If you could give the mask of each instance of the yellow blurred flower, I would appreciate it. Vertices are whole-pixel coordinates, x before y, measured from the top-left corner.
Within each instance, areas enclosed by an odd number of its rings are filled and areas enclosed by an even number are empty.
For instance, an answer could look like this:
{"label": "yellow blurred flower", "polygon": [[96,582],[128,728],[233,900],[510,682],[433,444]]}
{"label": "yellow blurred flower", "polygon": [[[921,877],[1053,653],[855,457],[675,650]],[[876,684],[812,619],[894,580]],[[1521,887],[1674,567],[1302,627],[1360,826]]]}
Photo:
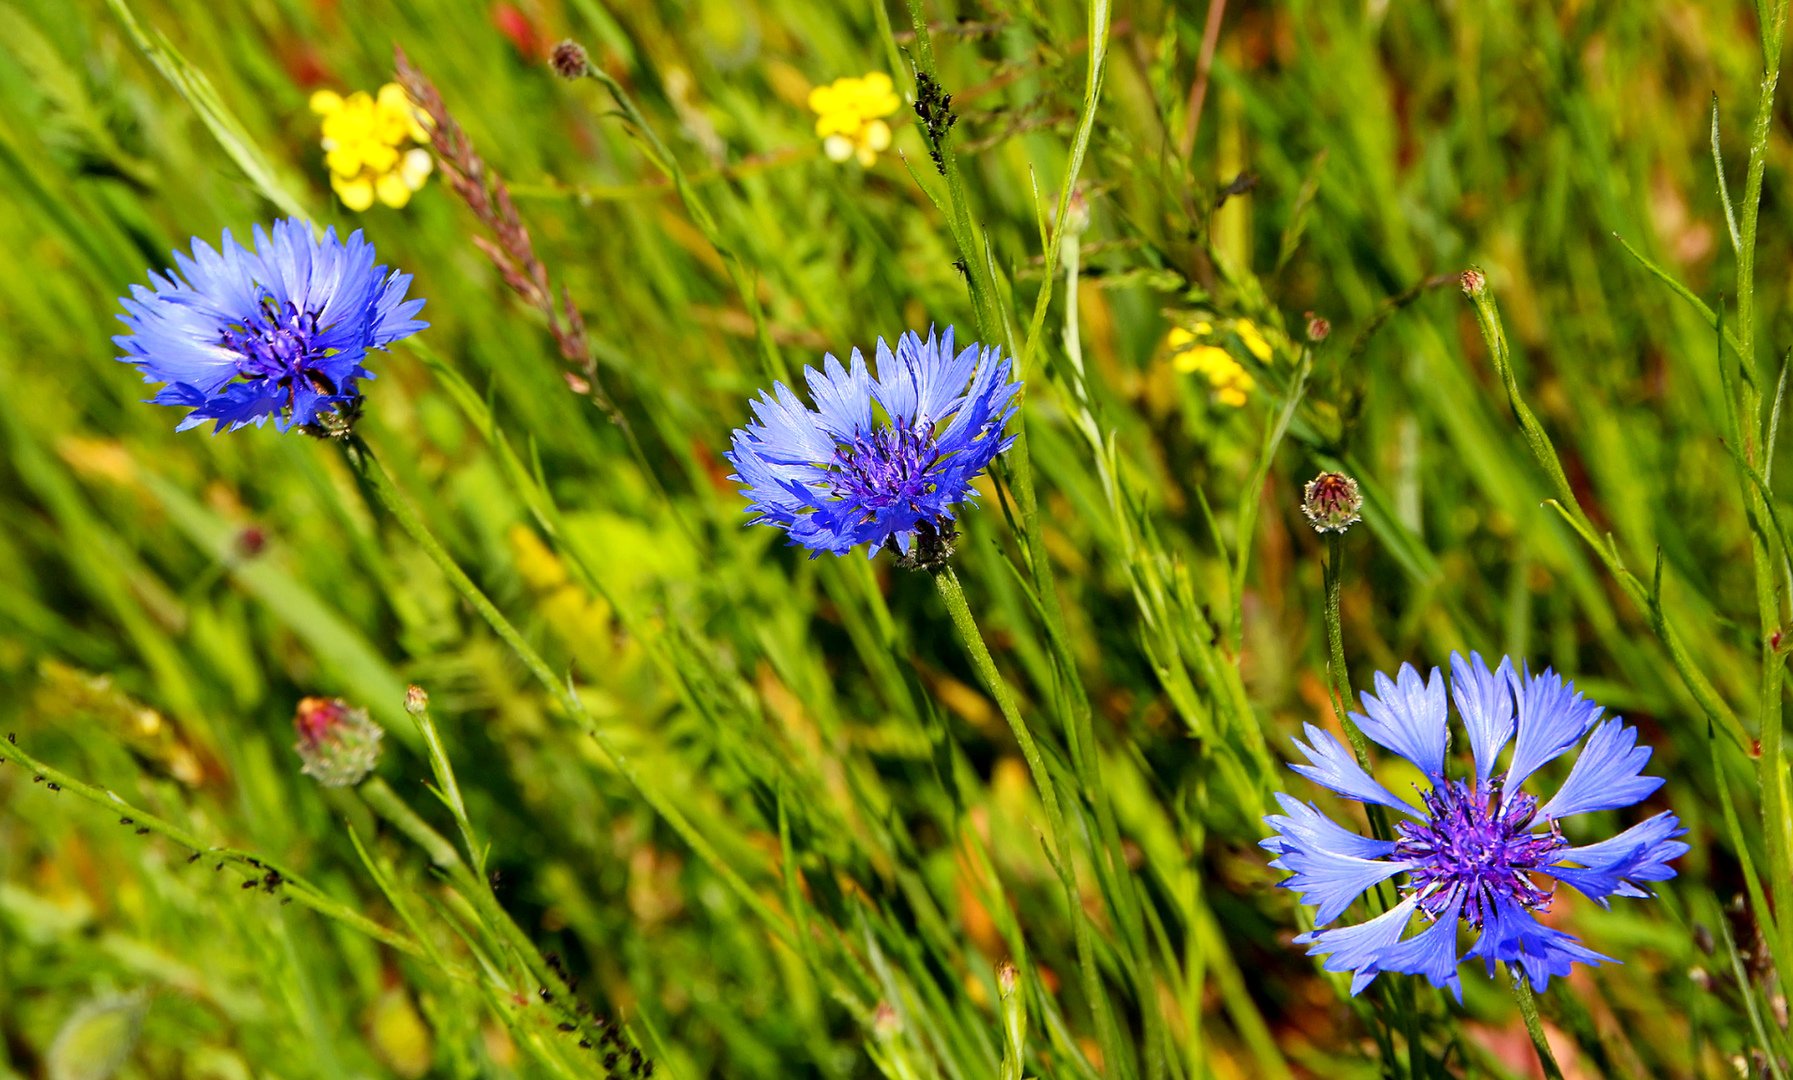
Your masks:
{"label": "yellow blurred flower", "polygon": [[1255,387],[1255,380],[1236,359],[1223,348],[1202,342],[1197,334],[1213,331],[1211,325],[1204,322],[1196,324],[1193,330],[1178,326],[1169,331],[1166,341],[1175,369],[1186,374],[1200,374],[1207,379],[1221,405],[1240,407],[1247,403],[1249,392]]}
{"label": "yellow blurred flower", "polygon": [[310,99],[310,109],[321,117],[322,145],[333,189],[346,207],[357,212],[368,210],[376,200],[394,208],[403,207],[424,184],[433,167],[429,150],[417,145],[429,139],[416,110],[400,86],[388,82],[374,96],[360,90],[345,97],[331,90],[317,90]]}
{"label": "yellow blurred flower", "polygon": [[1257,326],[1249,320],[1237,319],[1232,322],[1232,329],[1249,352],[1262,363],[1270,362],[1272,355],[1272,348]]}
{"label": "yellow blurred flower", "polygon": [[819,115],[815,127],[817,136],[823,139],[824,151],[831,160],[842,162],[856,156],[862,166],[869,167],[875,162],[877,154],[890,146],[893,132],[884,118],[897,112],[902,105],[890,77],[878,71],[860,78],[847,77],[811,90],[808,101],[810,108]]}

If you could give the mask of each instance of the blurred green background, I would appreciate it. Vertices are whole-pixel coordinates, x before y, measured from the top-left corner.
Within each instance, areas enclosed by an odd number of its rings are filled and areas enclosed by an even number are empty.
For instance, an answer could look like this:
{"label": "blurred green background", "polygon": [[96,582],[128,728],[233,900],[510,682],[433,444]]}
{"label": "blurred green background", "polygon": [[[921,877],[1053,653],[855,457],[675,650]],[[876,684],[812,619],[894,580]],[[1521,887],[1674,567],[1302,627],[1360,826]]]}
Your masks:
{"label": "blurred green background", "polygon": [[[37,783],[18,757],[0,770],[0,1075],[64,1077],[588,1076],[892,1076],[1009,1077],[999,964],[1017,963],[1026,1076],[1192,1077],[1534,1075],[1538,1065],[1509,992],[1469,970],[1461,1009],[1396,976],[1354,1003],[1290,942],[1303,918],[1256,846],[1269,791],[1306,788],[1274,763],[1304,720],[1329,725],[1321,543],[1299,515],[1299,484],[1326,466],[1353,472],[1370,502],[1341,547],[1343,644],[1355,681],[1468,648],[1552,665],[1641,728],[1694,847],[1655,902],[1558,902],[1556,922],[1623,962],[1553,985],[1541,1009],[1567,1076],[1785,1076],[1787,1010],[1740,856],[1774,885],[1757,792],[1764,644],[1744,493],[1725,436],[1740,384],[1719,360],[1713,327],[1622,247],[1619,237],[1715,307],[1739,290],[1713,159],[1713,118],[1739,214],[1763,65],[1755,7],[1741,3],[1225,4],[921,3],[922,39],[907,7],[787,0],[0,2],[0,724],[31,757],[123,799],[123,808]],[[1078,904],[1060,887],[1046,815],[1019,751],[926,576],[855,558],[810,561],[746,519],[720,453],[772,375],[935,323],[1025,355],[1028,479],[1005,466],[965,521],[956,573],[1046,756],[1076,842]],[[413,273],[431,329],[375,361],[360,432],[456,560],[549,663],[639,775],[632,784],[361,483],[337,445],[268,430],[181,434],[111,344],[118,297],[195,236],[211,241],[292,210],[369,235],[384,262]],[[581,313],[619,424],[570,387],[553,334],[471,241],[488,232],[436,173],[403,209],[346,210],[330,192],[311,93],[378,90],[401,45],[511,191],[547,272]],[[1456,275],[1475,262],[1503,309],[1517,376],[1597,534],[1646,587],[1735,722],[1709,724],[1642,605],[1554,509]],[[809,89],[882,70],[910,97],[918,63],[952,93],[954,185],[937,173],[907,102],[870,168],[824,156]],[[1750,377],[1769,395],[1791,326],[1785,95],[1768,113]],[[329,791],[299,773],[291,715],[304,695],[342,696],[388,729],[376,782]],[[1243,407],[1175,364],[1166,332],[1201,324],[1251,377]],[[407,683],[425,686],[464,811],[437,799],[427,742],[403,706]],[[557,79],[547,52],[574,37],[641,111],[629,122],[600,83]],[[1079,210],[1058,251],[1049,236],[1084,119]],[[1038,486],[1037,528],[1016,512],[1019,485]],[[1310,349],[1309,312],[1332,324]]]}

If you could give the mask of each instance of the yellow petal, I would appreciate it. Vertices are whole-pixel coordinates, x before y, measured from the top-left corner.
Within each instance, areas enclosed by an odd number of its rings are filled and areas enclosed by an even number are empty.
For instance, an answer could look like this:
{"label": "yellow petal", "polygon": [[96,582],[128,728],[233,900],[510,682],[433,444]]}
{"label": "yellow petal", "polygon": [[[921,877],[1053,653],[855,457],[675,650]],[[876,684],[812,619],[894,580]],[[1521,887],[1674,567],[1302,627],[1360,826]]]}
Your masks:
{"label": "yellow petal", "polygon": [[1234,407],[1241,407],[1246,404],[1247,396],[1244,390],[1234,387],[1228,387],[1217,392],[1217,400],[1222,404]]}
{"label": "yellow petal", "polygon": [[836,111],[821,115],[816,122],[815,129],[818,136],[824,138],[834,135],[851,135],[856,133],[859,127],[859,121],[856,115],[850,112]]}
{"label": "yellow petal", "polygon": [[1257,327],[1250,321],[1241,319],[1236,322],[1234,328],[1245,347],[1261,362],[1268,363],[1272,355],[1271,347]]}
{"label": "yellow petal", "polygon": [[412,190],[398,172],[389,172],[380,176],[374,185],[377,196],[381,202],[395,209],[404,207],[410,199]]}
{"label": "yellow petal", "polygon": [[875,153],[888,149],[892,140],[892,134],[888,124],[881,120],[874,120],[865,126],[861,133],[861,147]]}
{"label": "yellow petal", "polygon": [[327,152],[325,159],[327,166],[334,175],[346,178],[351,178],[359,174],[362,168],[362,161],[358,145],[336,145]]}
{"label": "yellow petal", "polygon": [[1169,349],[1174,352],[1182,351],[1195,342],[1195,336],[1187,329],[1180,326],[1174,326],[1168,332],[1166,342]]}
{"label": "yellow petal", "polygon": [[863,168],[871,168],[877,161],[877,152],[869,146],[862,144],[856,150],[857,159]]}
{"label": "yellow petal", "polygon": [[1211,345],[1197,345],[1175,355],[1173,362],[1177,370],[1187,373],[1200,372],[1208,374],[1211,380],[1215,379],[1217,373],[1225,372],[1232,368],[1237,368],[1236,362],[1221,348]]}
{"label": "yellow petal", "polygon": [[380,87],[377,93],[377,103],[384,110],[403,115],[408,115],[412,108],[410,100],[401,86],[390,82]]}
{"label": "yellow petal", "polygon": [[1192,329],[1194,335],[1205,337],[1213,333],[1213,325],[1209,322],[1204,320],[1195,322]]}
{"label": "yellow petal", "polygon": [[399,171],[405,182],[413,191],[421,189],[433,168],[433,160],[429,152],[421,148],[414,148],[406,152],[399,167]]}
{"label": "yellow petal", "polygon": [[343,98],[333,90],[322,89],[313,93],[309,100],[309,107],[312,112],[321,115],[327,116],[340,110],[343,105]]}
{"label": "yellow petal", "polygon": [[361,148],[361,156],[369,168],[376,172],[382,173],[391,170],[397,165],[399,157],[398,151],[392,146],[382,142],[368,140]]}
{"label": "yellow petal", "polygon": [[366,211],[374,202],[374,185],[364,177],[346,180],[332,176],[332,186],[341,201],[349,209],[358,212]]}
{"label": "yellow petal", "polygon": [[811,90],[808,97],[808,104],[811,110],[818,113],[826,113],[838,110],[838,96],[833,86],[818,86]]}

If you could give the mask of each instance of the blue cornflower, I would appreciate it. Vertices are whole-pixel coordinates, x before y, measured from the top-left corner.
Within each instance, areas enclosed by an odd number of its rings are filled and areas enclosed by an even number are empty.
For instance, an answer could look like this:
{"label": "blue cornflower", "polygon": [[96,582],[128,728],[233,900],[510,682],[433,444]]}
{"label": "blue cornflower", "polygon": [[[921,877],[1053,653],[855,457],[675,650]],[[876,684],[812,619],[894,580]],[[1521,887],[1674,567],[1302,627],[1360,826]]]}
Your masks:
{"label": "blue cornflower", "polygon": [[124,361],[141,367],[146,382],[166,384],[152,401],[190,408],[177,431],[215,421],[215,432],[273,419],[277,428],[344,429],[360,404],[357,380],[374,378],[362,365],[368,349],[383,348],[428,326],[414,318],[425,302],[404,298],[412,277],[375,264],[375,251],[358,230],[342,241],[331,228],[319,240],[309,223],[290,218],[275,222],[270,232],[254,227],[255,249],[245,249],[225,230],[221,253],[195,238],[191,257],[173,252],[177,270],[149,274],[151,288],[133,284],[120,319],[132,332],[114,338]]}
{"label": "blue cornflower", "polygon": [[[1652,750],[1636,745],[1637,731],[1616,717],[1602,720],[1602,710],[1549,669],[1536,677],[1504,660],[1494,672],[1474,653],[1468,659],[1453,653],[1450,692],[1469,739],[1475,770],[1459,779],[1446,776],[1447,710],[1445,682],[1436,667],[1425,681],[1411,665],[1403,665],[1397,680],[1375,675],[1376,695],[1363,694],[1365,715],[1352,714],[1363,734],[1417,766],[1432,784],[1417,808],[1372,778],[1334,736],[1309,723],[1306,744],[1295,741],[1310,762],[1291,768],[1337,794],[1407,814],[1389,841],[1365,838],[1338,825],[1312,805],[1278,793],[1285,814],[1265,818],[1277,833],[1261,844],[1278,857],[1270,865],[1292,873],[1281,883],[1314,907],[1316,928],[1331,923],[1372,886],[1401,874],[1400,901],[1388,911],[1359,925],[1315,930],[1295,939],[1326,959],[1325,970],[1353,972],[1352,993],[1357,995],[1383,971],[1422,975],[1461,998],[1460,959],[1482,958],[1491,976],[1497,960],[1523,972],[1539,992],[1578,961],[1591,965],[1610,960],[1533,917],[1550,904],[1554,884],[1540,886],[1538,877],[1567,884],[1604,907],[1612,896],[1647,897],[1643,884],[1676,876],[1668,863],[1689,850],[1676,814],[1661,812],[1607,840],[1576,846],[1564,837],[1558,822],[1573,815],[1632,806],[1656,791],[1664,780],[1641,775]],[[1521,788],[1538,769],[1582,742],[1585,746],[1554,796],[1542,803]],[[1459,956],[1459,924],[1480,932],[1469,952]],[[1430,923],[1410,937],[1402,937],[1416,914]],[[1510,740],[1515,746],[1504,771],[1497,771],[1497,760]]]}
{"label": "blue cornflower", "polygon": [[735,431],[728,458],[759,522],[786,529],[792,544],[839,555],[865,543],[871,556],[888,545],[919,565],[932,565],[947,555],[955,504],[974,501],[972,480],[1014,440],[1002,434],[1019,384],[1011,380],[1011,363],[995,348],[972,345],[955,354],[951,327],[938,337],[903,334],[894,351],[879,339],[875,378],[856,348],[846,369],[830,354],[823,369],[806,368],[804,374],[816,407],[808,408],[782,383],[753,403],[755,421]]}

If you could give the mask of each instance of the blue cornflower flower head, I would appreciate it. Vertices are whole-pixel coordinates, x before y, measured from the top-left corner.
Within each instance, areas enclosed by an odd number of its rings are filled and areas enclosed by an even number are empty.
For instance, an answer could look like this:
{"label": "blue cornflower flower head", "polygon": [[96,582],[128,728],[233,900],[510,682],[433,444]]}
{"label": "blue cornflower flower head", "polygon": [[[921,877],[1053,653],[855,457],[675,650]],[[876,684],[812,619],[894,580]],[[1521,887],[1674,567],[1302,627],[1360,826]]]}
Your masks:
{"label": "blue cornflower flower head", "polygon": [[793,545],[841,555],[864,543],[871,554],[890,546],[909,567],[935,567],[949,555],[956,506],[976,499],[971,481],[1014,441],[1003,434],[1019,384],[1012,380],[1012,365],[997,348],[972,345],[956,353],[952,328],[937,336],[902,335],[894,351],[880,338],[874,375],[856,348],[846,368],[830,354],[821,370],[806,367],[804,374],[816,407],[807,407],[782,383],[753,403],[754,421],[734,432],[729,459],[757,522],[785,529]]}
{"label": "blue cornflower flower head", "polygon": [[285,218],[266,231],[256,225],[253,250],[244,248],[225,230],[220,252],[195,238],[191,257],[174,251],[175,269],[149,274],[150,287],[133,285],[119,318],[132,332],[112,339],[125,354],[118,359],[141,368],[146,382],[166,384],[151,401],[190,409],[177,431],[214,421],[214,432],[272,420],[280,431],[295,426],[312,433],[344,434],[361,404],[357,381],[374,377],[363,365],[369,349],[383,348],[428,326],[415,318],[425,301],[405,298],[412,277],[375,264],[375,251],[358,230],[342,241],[331,228],[319,239],[308,222]]}
{"label": "blue cornflower flower head", "polygon": [[[1368,738],[1417,766],[1430,784],[1417,807],[1375,780],[1329,732],[1306,724],[1307,743],[1295,742],[1309,761],[1292,769],[1338,795],[1405,814],[1388,841],[1361,836],[1339,825],[1311,804],[1278,793],[1284,813],[1265,818],[1276,833],[1260,845],[1277,856],[1269,865],[1291,873],[1281,884],[1314,908],[1316,929],[1297,938],[1333,972],[1353,972],[1352,993],[1357,995],[1383,971],[1422,975],[1462,999],[1458,968],[1463,959],[1481,959],[1492,977],[1497,960],[1524,974],[1539,992],[1578,961],[1593,966],[1610,960],[1535,918],[1550,905],[1556,882],[1566,884],[1605,908],[1611,897],[1649,897],[1644,885],[1676,876],[1669,863],[1689,850],[1676,814],[1663,811],[1606,840],[1577,845],[1565,837],[1559,823],[1577,815],[1632,806],[1654,793],[1664,780],[1642,775],[1652,750],[1637,745],[1637,731],[1576,692],[1573,685],[1548,669],[1536,676],[1504,659],[1494,672],[1474,653],[1452,655],[1449,692],[1468,736],[1474,771],[1457,778],[1445,773],[1449,738],[1445,681],[1435,667],[1426,680],[1409,664],[1392,681],[1380,672],[1354,721]],[[1398,904],[1362,924],[1326,929],[1366,891],[1401,874]],[[1561,786],[1543,803],[1524,786],[1541,768],[1586,741]],[[1462,928],[1478,935],[1467,953],[1458,953]],[[1503,771],[1498,761],[1509,741],[1514,747]],[[1403,936],[1417,916],[1422,924],[1412,936]]]}

